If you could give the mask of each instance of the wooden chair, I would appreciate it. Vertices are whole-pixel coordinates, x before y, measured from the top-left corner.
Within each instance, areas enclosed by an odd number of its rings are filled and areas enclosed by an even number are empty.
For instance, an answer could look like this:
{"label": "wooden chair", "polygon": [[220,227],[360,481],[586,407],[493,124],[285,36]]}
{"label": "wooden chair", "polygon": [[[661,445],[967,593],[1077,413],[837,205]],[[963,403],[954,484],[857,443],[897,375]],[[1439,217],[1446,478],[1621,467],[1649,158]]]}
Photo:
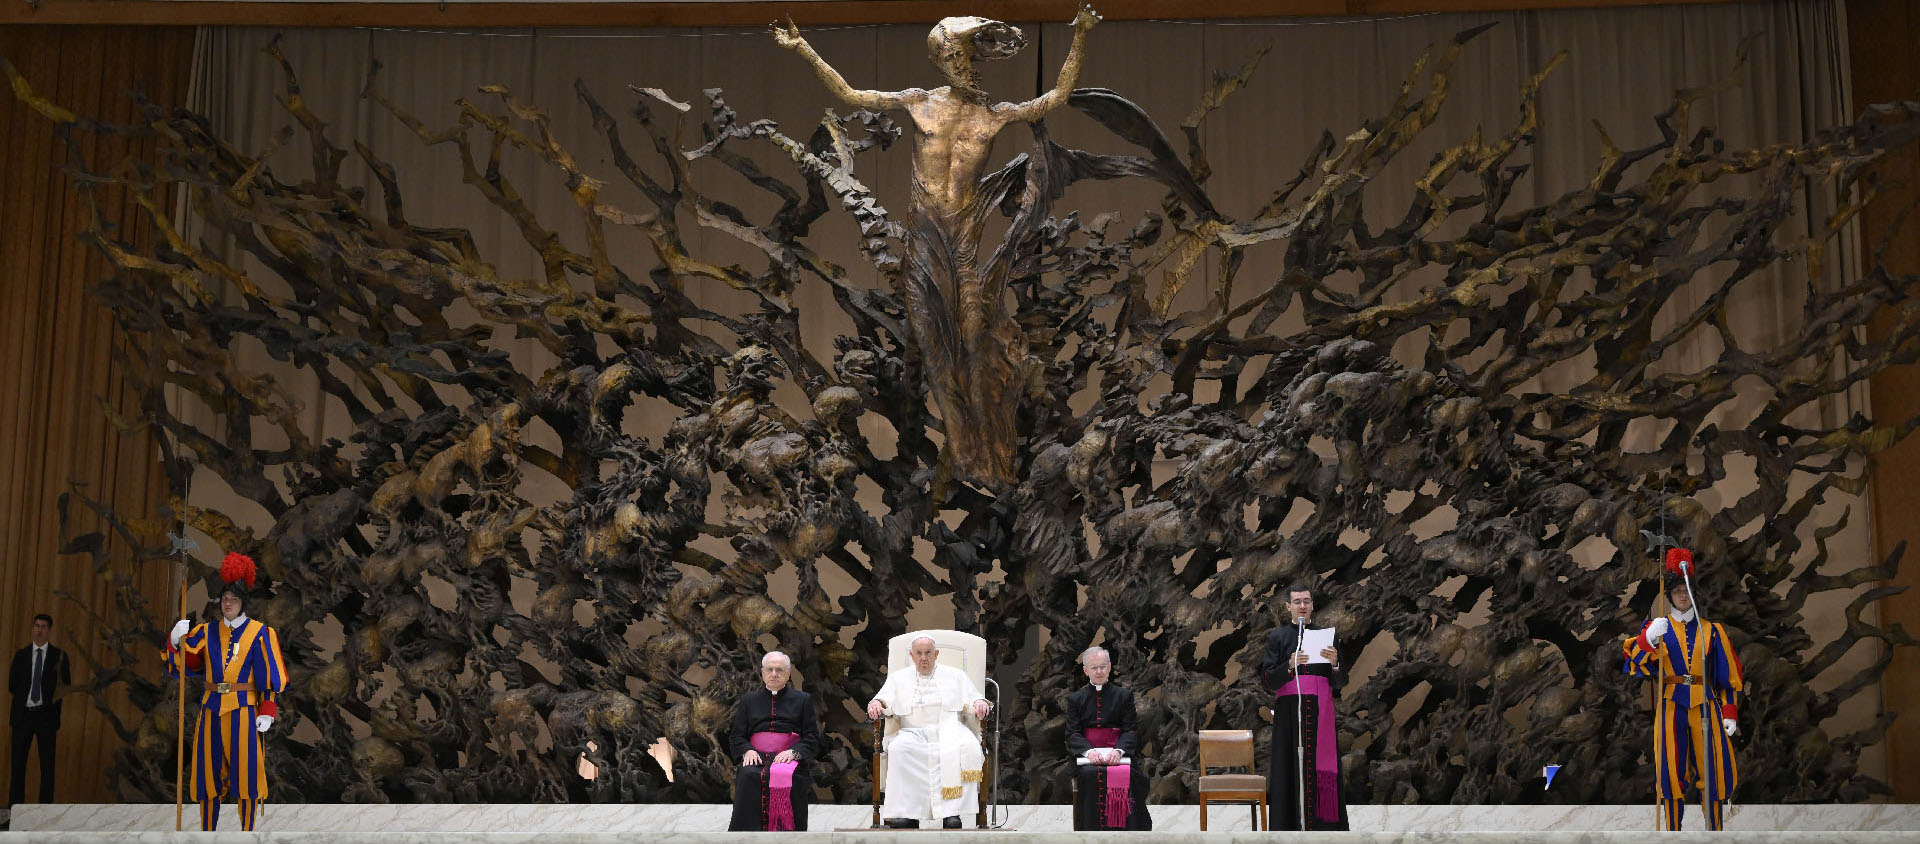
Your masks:
{"label": "wooden chair", "polygon": [[[989,690],[990,679],[985,676],[989,654],[986,640],[972,634],[951,630],[920,630],[896,636],[889,640],[886,668],[890,672],[911,665],[910,651],[914,640],[925,637],[933,639],[939,651],[938,663],[961,669],[993,704],[992,718],[996,740],[990,742],[978,733],[980,726],[975,726],[976,736],[982,739],[984,779],[978,790],[979,806],[976,821],[978,828],[989,828],[988,810],[989,794],[995,784],[998,723],[1000,708],[997,694]],[[885,719],[873,721],[872,786],[872,827],[882,827],[880,812],[883,800],[886,766],[883,744]]]}
{"label": "wooden chair", "polygon": [[[1208,830],[1208,808],[1211,803],[1248,804],[1252,813],[1253,831],[1267,830],[1267,777],[1256,774],[1254,736],[1252,730],[1202,730],[1198,733],[1200,830]],[[1208,773],[1215,768],[1246,768],[1246,773]]]}

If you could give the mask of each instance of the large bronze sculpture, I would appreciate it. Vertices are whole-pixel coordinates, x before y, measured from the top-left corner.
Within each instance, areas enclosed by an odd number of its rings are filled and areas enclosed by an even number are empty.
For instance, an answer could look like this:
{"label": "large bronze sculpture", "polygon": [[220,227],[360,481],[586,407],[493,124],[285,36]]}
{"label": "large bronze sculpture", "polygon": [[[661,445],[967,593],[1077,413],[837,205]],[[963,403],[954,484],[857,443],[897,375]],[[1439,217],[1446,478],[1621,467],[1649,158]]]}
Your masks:
{"label": "large bronze sculpture", "polygon": [[1021,397],[1043,363],[1028,359],[1025,334],[1004,307],[1012,267],[1003,253],[983,264],[980,253],[987,222],[999,210],[982,183],[994,139],[1008,124],[1034,121],[1065,104],[1077,85],[1086,35],[1100,19],[1090,7],[1082,7],[1073,22],[1074,38],[1053,89],[1025,103],[993,103],[980,88],[973,62],[1009,58],[1026,44],[1020,29],[977,17],[949,17],[936,24],[928,36],[929,56],[947,79],[947,86],[891,92],[853,90],[792,26],[773,28],[776,40],[804,57],[835,98],[850,106],[871,111],[906,109],[915,130],[913,175],[900,291],[929,385],[942,411],[948,465],[959,480],[977,481],[998,492],[1015,483],[1016,416]]}
{"label": "large bronze sculpture", "polygon": [[[1583,187],[1531,208],[1509,203],[1537,123],[1535,76],[1514,124],[1442,151],[1386,228],[1360,214],[1377,174],[1430,126],[1470,32],[1428,51],[1385,114],[1325,139],[1266,206],[1239,220],[1212,206],[1199,125],[1252,75],[1220,76],[1186,124],[1184,154],[1131,102],[1094,88],[1064,98],[1137,150],[1099,155],[1053,144],[1040,117],[1061,91],[1004,112],[982,111],[959,64],[944,97],[834,91],[866,107],[906,104],[918,130],[910,220],[898,222],[856,168],[900,132],[873,109],[828,117],[802,137],[740,117],[713,91],[698,149],[672,144],[664,92],[642,91],[622,118],[577,85],[613,165],[600,174],[556,139],[547,114],[496,85],[437,127],[388,102],[376,76],[367,95],[426,143],[447,145],[473,191],[508,218],[541,260],[535,278],[505,278],[473,235],[412,218],[393,170],[368,146],[333,138],[300,96],[284,98],[314,153],[297,176],[215,135],[203,116],[152,109],[140,126],[95,125],[34,99],[64,130],[153,137],[155,162],[73,162],[146,201],[162,243],[142,251],[102,223],[92,236],[120,270],[98,290],[147,364],[147,404],[118,410],[129,426],[163,432],[173,472],[211,471],[272,519],[255,526],[178,501],[168,514],[258,558],[280,589],[263,612],[304,681],[288,696],[273,777],[282,800],[714,801],[726,794],[725,703],[750,686],[762,637],[781,642],[826,717],[816,779],[843,803],[867,793],[854,702],[880,685],[879,654],[917,600],[951,595],[955,625],[995,641],[1008,687],[1002,791],[1033,802],[1065,802],[1060,701],[1074,655],[1099,638],[1137,693],[1155,803],[1186,796],[1196,727],[1255,725],[1263,697],[1248,670],[1286,582],[1321,578],[1345,648],[1392,653],[1341,702],[1346,792],[1356,802],[1530,802],[1546,761],[1595,773],[1555,784],[1556,800],[1633,803],[1649,792],[1631,687],[1608,660],[1653,596],[1634,590],[1640,530],[1659,518],[1717,564],[1702,584],[1740,647],[1769,726],[1742,748],[1742,802],[1858,799],[1887,789],[1856,766],[1887,722],[1832,736],[1820,725],[1879,675],[1883,661],[1822,692],[1812,680],[1860,641],[1914,642],[1858,615],[1882,590],[1862,591],[1832,642],[1808,641],[1798,616],[1809,597],[1888,577],[1897,557],[1823,572],[1834,522],[1815,505],[1863,486],[1852,466],[1912,430],[1912,421],[1856,418],[1811,428],[1790,415],[1920,354],[1914,279],[1878,271],[1842,282],[1821,257],[1839,222],[1874,194],[1866,166],[1914,139],[1916,104],[1882,107],[1806,141],[1730,150],[1687,117],[1709,88],[1682,92],[1651,145],[1609,151]],[[1723,331],[1726,303],[1787,257],[1799,261],[1806,322],[1779,343],[1748,345]],[[126,799],[153,799],[171,784],[169,718],[126,721],[117,784]],[[1153,179],[1167,199],[1129,224],[1054,209],[1068,184],[1094,178]],[[861,227],[860,251],[887,280],[865,287],[811,246],[808,233],[838,203]],[[855,327],[825,353],[801,340],[790,294],[823,284]],[[351,420],[351,434],[324,438],[302,428],[285,371],[314,378]],[[578,213],[541,219],[501,162],[529,158],[567,186]],[[1839,186],[1848,201],[1810,244],[1781,230],[1809,184]],[[189,191],[197,217],[237,244],[231,255],[174,233],[158,198],[168,185]],[[780,202],[759,219],[706,192],[695,168],[728,168]],[[129,593],[111,636],[131,666],[149,655],[150,605]],[[1011,120],[1033,120],[1028,151],[984,174],[974,144]],[[691,228],[720,232],[766,258],[760,270],[689,250]],[[992,54],[1016,36],[984,21],[949,25],[934,41]],[[1755,492],[1711,506],[1700,497],[1738,461],[1753,468]],[[678,414],[664,437],[631,434],[622,416],[641,401]],[[756,299],[746,314],[701,308],[688,290],[721,283]],[[169,698],[144,674],[96,673],[157,712]],[[1207,254],[1223,267],[1197,309],[1174,307]],[[1703,332],[1726,340],[1704,366],[1677,363],[1670,350]],[[1266,278],[1241,274],[1246,253],[1274,241],[1285,268]],[[607,245],[618,236],[645,240],[656,266],[619,266]],[[495,334],[533,338],[551,364],[517,367]],[[771,176],[741,152],[765,143],[794,162],[797,178]],[[1007,234],[985,262],[972,252],[983,215],[1004,215]],[[237,337],[255,340],[283,370],[248,366],[227,351]],[[218,422],[195,426],[164,390],[190,392]],[[602,197],[603,179],[625,179],[644,201],[624,209]],[[135,514],[114,514],[122,542],[162,535]],[[661,735],[679,751],[671,783],[645,748]],[[1674,321],[1657,317],[1690,284],[1699,304]],[[898,434],[878,449],[858,423],[871,414]],[[1857,330],[1888,306],[1898,315],[1878,340]],[[1529,386],[1548,369],[1578,372],[1569,388]],[[534,474],[564,487],[558,499],[528,497]],[[373,185],[343,182],[349,156],[367,164]],[[659,159],[643,167],[625,140],[636,130]],[[1659,425],[1657,442],[1628,448],[1634,424]],[[1608,565],[1581,565],[1576,547],[1607,546]],[[788,606],[768,598],[774,578],[796,585]],[[821,577],[830,568],[856,585],[836,596]],[[590,783],[574,774],[581,753],[604,773]],[[338,629],[344,644],[322,650],[313,628]],[[1705,198],[1702,187],[1738,177],[1740,189]],[[939,100],[969,119],[919,112]]]}

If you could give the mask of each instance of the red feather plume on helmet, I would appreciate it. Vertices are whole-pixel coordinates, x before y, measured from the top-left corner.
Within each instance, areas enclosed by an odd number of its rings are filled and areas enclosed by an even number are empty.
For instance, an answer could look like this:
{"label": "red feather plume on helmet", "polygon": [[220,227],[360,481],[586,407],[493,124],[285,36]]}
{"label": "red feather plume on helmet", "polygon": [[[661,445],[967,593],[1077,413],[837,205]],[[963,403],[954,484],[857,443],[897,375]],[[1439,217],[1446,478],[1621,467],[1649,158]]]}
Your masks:
{"label": "red feather plume on helmet", "polygon": [[252,589],[256,579],[256,566],[254,560],[246,555],[235,552],[229,552],[223,559],[220,571],[220,576],[223,582],[230,583],[243,580],[246,588]]}
{"label": "red feather plume on helmet", "polygon": [[[1665,567],[1668,572],[1675,575],[1680,575],[1684,574],[1690,576],[1698,573],[1692,552],[1688,549],[1681,547],[1675,547],[1668,550],[1665,557]],[[1685,571],[1681,570],[1684,564]]]}

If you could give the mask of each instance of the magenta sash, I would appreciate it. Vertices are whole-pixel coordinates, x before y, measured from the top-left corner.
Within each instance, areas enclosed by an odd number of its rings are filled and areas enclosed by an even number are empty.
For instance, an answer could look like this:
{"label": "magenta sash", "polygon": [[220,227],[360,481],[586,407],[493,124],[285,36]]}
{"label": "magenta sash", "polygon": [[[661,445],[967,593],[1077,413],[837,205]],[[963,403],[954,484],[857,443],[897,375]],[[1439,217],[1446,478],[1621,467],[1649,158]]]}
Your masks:
{"label": "magenta sash", "polygon": [[798,766],[797,762],[774,763],[772,757],[793,747],[799,741],[799,733],[756,732],[750,736],[750,745],[766,758],[767,773],[766,818],[768,831],[794,830],[795,822],[791,793],[794,776]]}
{"label": "magenta sash", "polygon": [[[1126,828],[1130,810],[1130,764],[1117,764],[1105,767],[1106,785],[1104,816],[1108,827]],[[1115,748],[1122,731],[1113,727],[1089,727],[1084,731],[1089,744],[1097,748]]]}
{"label": "magenta sash", "polygon": [[1298,694],[1313,698],[1317,713],[1313,762],[1315,773],[1317,816],[1322,821],[1337,822],[1339,815],[1339,793],[1338,788],[1339,766],[1335,745],[1335,731],[1333,721],[1332,690],[1329,678],[1320,675],[1300,674],[1276,691],[1276,698]]}

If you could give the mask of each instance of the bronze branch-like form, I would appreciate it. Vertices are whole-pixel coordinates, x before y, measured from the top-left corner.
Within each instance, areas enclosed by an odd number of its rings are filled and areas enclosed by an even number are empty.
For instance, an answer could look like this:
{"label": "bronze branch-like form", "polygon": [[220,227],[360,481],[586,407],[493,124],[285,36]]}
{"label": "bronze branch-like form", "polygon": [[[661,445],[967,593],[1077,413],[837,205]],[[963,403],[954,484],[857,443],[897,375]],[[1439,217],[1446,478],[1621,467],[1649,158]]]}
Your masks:
{"label": "bronze branch-like form", "polygon": [[[1341,700],[1346,789],[1356,803],[1533,803],[1542,764],[1582,771],[1545,796],[1571,802],[1638,802],[1651,790],[1641,688],[1619,675],[1619,645],[1654,601],[1637,531],[1665,522],[1708,563],[1698,590],[1741,649],[1757,725],[1741,743],[1742,802],[1856,801],[1888,790],[1857,767],[1893,715],[1842,735],[1822,724],[1881,675],[1885,657],[1831,687],[1815,680],[1860,641],[1905,647],[1911,635],[1861,618],[1899,561],[1832,561],[1825,543],[1849,518],[1816,506],[1863,490],[1872,455],[1912,431],[1916,420],[1788,421],[1920,353],[1912,276],[1836,277],[1825,256],[1847,220],[1879,192],[1868,165],[1913,141],[1920,104],[1885,105],[1803,141],[1733,150],[1687,117],[1708,88],[1681,92],[1648,147],[1608,150],[1583,186],[1534,207],[1513,207],[1544,71],[1527,82],[1517,121],[1437,154],[1386,229],[1360,214],[1378,173],[1431,125],[1469,32],[1428,52],[1386,113],[1322,142],[1261,210],[1237,220],[1211,205],[1199,128],[1254,72],[1220,76],[1184,124],[1184,154],[1134,105],[1112,92],[1078,88],[1063,99],[1137,149],[1103,156],[1053,144],[1039,116],[1060,97],[994,112],[961,71],[942,95],[914,94],[916,185],[904,223],[861,181],[858,165],[901,135],[883,112],[913,94],[838,93],[866,107],[795,134],[739,118],[714,91],[703,119],[658,91],[640,91],[620,116],[576,84],[612,164],[603,173],[557,141],[546,113],[498,85],[460,103],[456,123],[432,127],[365,87],[373,103],[460,162],[467,188],[511,221],[541,262],[534,277],[504,276],[489,256],[505,246],[411,217],[394,169],[364,144],[333,139],[287,68],[285,104],[313,151],[297,175],[214,134],[204,116],[149,107],[139,125],[100,125],[15,88],[61,127],[85,195],[112,184],[138,198],[162,236],[138,250],[98,216],[89,236],[120,270],[95,291],[124,327],[148,400],[115,410],[130,428],[160,432],[172,473],[212,472],[271,520],[249,524],[175,500],[167,514],[259,559],[273,595],[261,608],[296,671],[269,758],[278,800],[305,801],[723,801],[731,775],[722,737],[731,700],[753,685],[765,641],[788,652],[827,723],[815,780],[840,803],[868,793],[857,706],[882,682],[881,652],[918,601],[950,595],[956,626],[988,637],[1007,696],[1002,792],[1033,803],[1066,800],[1061,699],[1078,681],[1072,657],[1098,640],[1139,696],[1154,801],[1189,799],[1196,729],[1260,724],[1253,664],[1289,581],[1317,581],[1346,652],[1381,664]],[[122,799],[156,800],[171,788],[171,709],[144,662],[168,620],[142,596],[123,591],[119,608],[97,608],[127,667],[95,675],[93,692],[121,688],[153,717],[113,722],[128,744],[112,773]],[[1726,306],[1787,260],[1804,280],[1799,330],[1765,344],[1729,330]],[[1152,179],[1167,199],[1126,223],[1054,207],[1073,182]],[[866,287],[810,245],[809,229],[831,213],[850,214],[885,285]],[[827,346],[803,343],[792,294],[806,284],[827,290],[854,328]],[[288,373],[312,379],[346,412],[352,433],[325,438],[303,428]],[[531,159],[577,203],[560,219],[536,214],[502,162]],[[986,131],[1031,120],[1028,151],[993,170],[950,130]],[[703,190],[700,169],[734,171],[780,204],[760,219]],[[199,220],[238,249],[221,253],[170,228],[165,191],[186,190]],[[1803,607],[1832,589],[1856,593],[1837,638],[1813,641]],[[79,140],[93,133],[152,138],[153,160],[86,161]],[[1843,198],[1811,239],[1783,228],[1812,185]],[[957,444],[958,409],[992,394],[1006,399],[980,444]],[[766,259],[751,268],[688,248],[692,230],[720,231]],[[695,303],[702,284],[742,290],[759,306],[722,314]],[[642,404],[676,414],[663,437],[632,434],[622,420]],[[1222,267],[1197,309],[1174,308],[1208,254]],[[955,256],[978,245],[978,220],[998,214],[1007,233],[976,265]],[[621,266],[609,245],[630,237],[651,246],[653,266]],[[1756,483],[1736,500],[1702,496],[1736,466]],[[548,363],[518,365],[494,337],[532,338]],[[784,178],[752,163],[748,147],[769,144],[795,164]],[[106,514],[125,543],[159,535],[134,514]],[[964,22],[946,38],[1007,42],[1007,31]],[[1703,335],[1719,350],[1694,367],[1672,352]],[[1241,272],[1254,248],[1284,259],[1271,276]],[[672,781],[646,748],[663,735],[676,751]],[[190,423],[165,390],[193,396],[209,421]],[[600,194],[616,179],[644,198],[621,208]],[[231,354],[243,338],[273,357],[271,368]],[[689,151],[670,142],[692,120],[707,142]],[[364,161],[375,184],[343,183],[348,158]],[[101,555],[109,538],[87,535],[68,548]],[[583,754],[603,776],[576,775]]]}

